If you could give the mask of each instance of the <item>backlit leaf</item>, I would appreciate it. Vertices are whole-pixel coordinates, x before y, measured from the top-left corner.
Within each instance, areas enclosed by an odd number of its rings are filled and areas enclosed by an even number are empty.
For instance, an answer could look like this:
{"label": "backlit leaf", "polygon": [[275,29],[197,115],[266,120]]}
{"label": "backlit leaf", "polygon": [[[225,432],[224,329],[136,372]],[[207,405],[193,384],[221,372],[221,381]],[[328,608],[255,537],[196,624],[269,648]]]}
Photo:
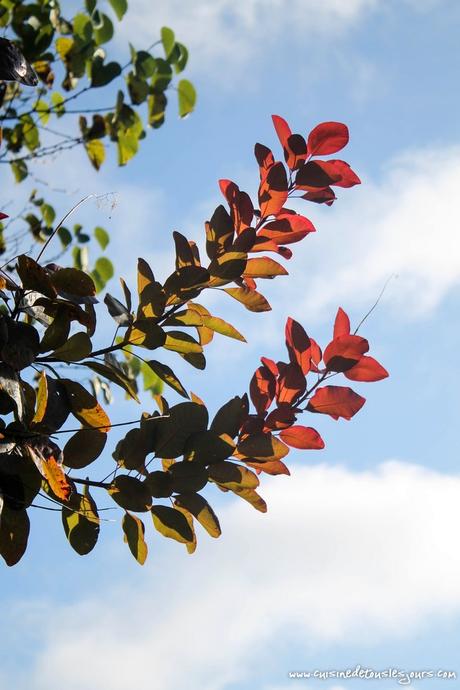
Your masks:
{"label": "backlit leaf", "polygon": [[196,493],[178,495],[175,499],[175,504],[188,510],[198,521],[208,533],[212,537],[217,538],[220,536],[221,532],[219,521],[211,506],[209,504],[202,496]]}
{"label": "backlit leaf", "polygon": [[79,332],[70,336],[64,345],[63,345],[52,353],[52,356],[59,360],[67,362],[72,362],[79,361],[90,355],[92,350],[92,343],[86,332]]}
{"label": "backlit leaf", "polygon": [[329,415],[335,419],[341,417],[348,420],[356,414],[365,403],[365,398],[357,394],[349,387],[331,386],[326,386],[318,389],[308,403],[307,409],[311,412],[320,413]]}
{"label": "backlit leaf", "polygon": [[344,372],[344,375],[349,379],[354,381],[371,382],[381,380],[388,377],[389,375],[387,371],[380,363],[370,356],[362,356],[358,362],[351,368]]}
{"label": "backlit leaf", "polygon": [[299,449],[320,449],[324,448],[324,441],[316,430],[310,427],[298,425],[282,430],[279,435],[283,442],[292,447]]}
{"label": "backlit leaf", "polygon": [[173,539],[181,543],[186,543],[192,541],[194,536],[192,531],[185,517],[180,511],[168,506],[156,505],[151,508],[151,512],[154,526],[163,536]]}
{"label": "backlit leaf", "polygon": [[245,287],[240,287],[236,288],[224,288],[224,291],[235,299],[243,304],[249,311],[258,312],[270,311],[271,307],[265,297],[256,291]]}
{"label": "backlit leaf", "polygon": [[61,379],[60,382],[64,385],[72,414],[86,427],[100,428],[104,433],[110,429],[110,421],[107,415],[95,397],[88,392],[80,383],[67,379]]}
{"label": "backlit leaf", "polygon": [[337,122],[323,122],[315,127],[309,134],[307,143],[309,155],[329,155],[337,152],[346,146],[349,140],[349,133],[348,128],[344,124]]}
{"label": "backlit leaf", "polygon": [[122,520],[122,527],[124,534],[124,540],[128,545],[131,552],[140,565],[144,564],[146,560],[148,552],[148,548],[144,538],[145,529],[144,524],[140,518],[130,513],[126,512]]}

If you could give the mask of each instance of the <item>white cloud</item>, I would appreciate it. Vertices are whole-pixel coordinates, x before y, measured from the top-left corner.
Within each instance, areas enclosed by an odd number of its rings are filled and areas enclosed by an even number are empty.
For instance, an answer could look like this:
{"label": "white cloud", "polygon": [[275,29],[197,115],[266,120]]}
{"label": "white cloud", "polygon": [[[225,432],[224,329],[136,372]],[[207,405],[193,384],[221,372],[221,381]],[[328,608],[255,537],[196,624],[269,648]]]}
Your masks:
{"label": "white cloud", "polygon": [[[66,690],[81,690],[81,677],[68,671],[80,658],[91,671],[92,690],[124,690],[128,685],[141,687],[155,678],[155,686],[167,690],[193,686],[208,690],[223,690],[253,676],[255,657],[259,667],[272,663],[278,676],[271,683],[284,685],[289,668],[277,654],[279,640],[293,640],[309,654],[316,646],[345,640],[352,645],[407,635],[440,618],[460,615],[460,548],[458,541],[460,475],[447,476],[413,465],[392,461],[366,472],[353,472],[338,466],[295,467],[292,479],[280,478],[265,482],[264,494],[268,500],[270,513],[261,516],[242,502],[231,502],[219,511],[225,535],[216,542],[200,534],[199,550],[191,559],[178,554],[178,544],[153,545],[150,565],[130,577],[126,571],[111,591],[101,591],[94,580],[91,595],[71,606],[37,605],[36,613],[26,604],[26,617],[16,617],[27,628],[41,631],[36,664],[23,683],[30,690],[54,690],[61,686],[65,676]],[[306,659],[298,658],[298,667],[304,668]],[[118,568],[108,559],[106,568]]]}
{"label": "white cloud", "polygon": [[460,285],[460,212],[455,203],[460,183],[460,149],[454,147],[409,152],[388,163],[380,180],[367,179],[363,173],[363,185],[349,190],[339,190],[339,199],[333,209],[316,209],[299,207],[299,211],[313,218],[319,232],[294,248],[295,256],[289,269],[291,276],[283,291],[282,300],[286,302],[286,292],[291,296],[299,313],[307,313],[310,318],[317,316],[327,307],[334,309],[340,304],[346,308],[352,305],[363,307],[372,304],[387,279],[394,273],[398,278],[388,285],[383,304],[391,304],[403,319],[422,317],[436,308],[448,293]]}
{"label": "white cloud", "polygon": [[179,0],[161,0],[153,5],[149,0],[136,0],[136,6],[127,13],[117,39],[123,42],[130,39],[138,47],[150,45],[156,38],[159,28],[164,25],[172,26],[178,39],[190,47],[193,63],[201,70],[222,75],[223,66],[239,69],[251,56],[266,54],[267,48],[282,36],[284,51],[293,41],[304,40],[306,30],[310,41],[314,35],[336,35],[360,19],[366,11],[377,4],[377,0],[324,0],[320,3],[309,0],[292,0],[288,5],[282,0],[195,0],[187,4]]}

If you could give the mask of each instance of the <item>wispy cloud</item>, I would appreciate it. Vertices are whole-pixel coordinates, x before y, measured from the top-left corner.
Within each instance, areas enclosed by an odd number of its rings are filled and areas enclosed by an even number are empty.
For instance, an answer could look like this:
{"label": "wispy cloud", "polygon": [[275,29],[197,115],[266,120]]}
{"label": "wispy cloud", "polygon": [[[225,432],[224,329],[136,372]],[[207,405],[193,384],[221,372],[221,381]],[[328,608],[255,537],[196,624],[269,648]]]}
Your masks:
{"label": "wispy cloud", "polygon": [[294,468],[293,478],[265,482],[265,492],[270,507],[267,515],[256,514],[245,503],[233,501],[220,512],[225,536],[213,542],[201,534],[199,550],[191,559],[178,553],[179,545],[168,544],[171,548],[152,548],[150,565],[130,578],[127,572],[111,591],[100,591],[95,580],[92,592],[73,605],[37,604],[37,619],[34,623],[33,606],[27,605],[26,619],[18,615],[16,625],[41,631],[34,667],[23,681],[28,690],[57,690],[65,677],[66,690],[81,690],[81,675],[68,672],[80,658],[91,671],[91,687],[95,690],[124,690],[128,686],[143,686],[155,675],[155,685],[165,690],[177,690],[186,686],[212,690],[223,690],[251,677],[255,655],[260,666],[272,661],[277,639],[294,639],[306,649],[340,640],[353,643],[407,635],[439,617],[460,615],[460,551],[456,532],[460,519],[460,475],[447,476],[413,465],[392,461],[367,472],[353,472],[340,467],[319,466]]}

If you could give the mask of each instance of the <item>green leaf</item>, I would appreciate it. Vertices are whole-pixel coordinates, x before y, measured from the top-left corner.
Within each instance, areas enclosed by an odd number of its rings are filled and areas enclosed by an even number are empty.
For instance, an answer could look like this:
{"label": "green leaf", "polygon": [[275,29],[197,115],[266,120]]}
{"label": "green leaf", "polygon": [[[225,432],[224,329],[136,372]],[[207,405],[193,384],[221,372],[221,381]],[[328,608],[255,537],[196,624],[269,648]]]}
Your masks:
{"label": "green leaf", "polygon": [[88,335],[84,332],[78,332],[71,336],[66,342],[66,343],[52,353],[52,356],[64,362],[73,362],[81,360],[89,356],[92,350],[92,344]]}
{"label": "green leaf", "polygon": [[97,285],[101,284],[100,285],[100,289],[103,289],[108,281],[113,277],[114,273],[114,268],[112,262],[106,257],[99,257],[96,261],[92,275]]}
{"label": "green leaf", "polygon": [[90,495],[87,487],[85,487],[83,495],[72,496],[72,505],[73,509],[63,506],[62,511],[62,521],[65,533],[68,540],[73,549],[80,555],[87,555],[95,546],[98,539],[100,528],[96,504]]}
{"label": "green leaf", "polygon": [[121,66],[116,62],[110,62],[104,65],[101,57],[98,56],[93,59],[91,70],[91,87],[96,88],[105,86],[118,77],[121,73]]}
{"label": "green leaf", "polygon": [[151,391],[152,395],[161,395],[164,387],[163,382],[156,374],[150,366],[146,362],[142,362],[140,369],[142,374],[143,378],[144,391]]}
{"label": "green leaf", "polygon": [[139,403],[139,400],[134,383],[124,372],[122,369],[112,365],[107,362],[103,364],[102,362],[94,361],[86,361],[81,364],[83,364],[101,376],[124,389],[129,396]]}
{"label": "green leaf", "polygon": [[35,104],[35,110],[39,117],[41,124],[45,126],[48,122],[50,117],[50,113],[49,106],[43,99],[38,99]]}
{"label": "green leaf", "polygon": [[165,345],[166,335],[162,328],[155,323],[153,319],[149,318],[144,319],[139,319],[135,321],[132,327],[127,333],[127,343],[144,347],[148,349],[155,349],[164,345]]}
{"label": "green leaf", "polygon": [[58,270],[51,275],[51,281],[54,287],[60,293],[68,293],[80,297],[94,296],[96,293],[95,285],[91,277],[86,273],[84,271],[73,268],[64,268]]}
{"label": "green leaf", "polygon": [[63,95],[56,91],[51,94],[51,102],[53,107],[53,111],[57,116],[58,118],[65,114],[65,110],[64,103],[64,99]]}
{"label": "green leaf", "polygon": [[22,132],[26,146],[31,151],[33,151],[39,147],[40,143],[39,133],[37,128],[33,119],[30,115],[24,115],[20,117],[20,121],[22,125]]}
{"label": "green leaf", "polygon": [[60,226],[57,233],[63,247],[65,248],[71,244],[72,242],[72,236],[70,232],[67,228]]}
{"label": "green leaf", "polygon": [[248,415],[249,407],[247,395],[242,397],[236,396],[221,407],[216,414],[211,424],[210,429],[218,434],[227,433],[231,438],[235,438]]}
{"label": "green leaf", "polygon": [[97,226],[94,230],[94,236],[97,241],[102,249],[104,251],[110,241],[110,237],[108,233],[103,227]]}
{"label": "green leaf", "polygon": [[188,439],[192,434],[199,433],[206,430],[208,421],[208,413],[205,407],[196,403],[190,402],[184,402],[176,405],[170,408],[168,417],[152,421],[151,423],[155,428],[156,435],[155,440],[155,452],[158,457],[167,458],[175,458],[183,454]]}
{"label": "green leaf", "polygon": [[128,8],[128,4],[127,0],[109,0],[109,2],[116,15],[118,20],[121,21]]}
{"label": "green leaf", "polygon": [[212,330],[216,332],[231,338],[244,342],[247,342],[243,335],[236,330],[233,326],[222,319],[218,317],[210,316],[203,316],[203,325]]}
{"label": "green leaf", "polygon": [[95,429],[82,429],[72,435],[65,445],[63,451],[63,464],[67,467],[73,469],[81,469],[87,466],[96,460],[101,454],[104,449],[107,439],[107,434]]}
{"label": "green leaf", "polygon": [[178,393],[185,398],[189,398],[188,394],[183,386],[172,370],[166,365],[158,361],[154,360],[149,360],[147,363],[159,378],[172,388]]}
{"label": "green leaf", "polygon": [[106,14],[97,12],[96,16],[98,20],[96,24],[93,18],[94,36],[97,46],[108,42],[113,38],[114,33],[114,29],[113,24],[111,20]]}
{"label": "green leaf", "polygon": [[0,554],[4,559],[8,566],[13,566],[21,559],[26,550],[30,528],[30,522],[26,510],[13,510],[9,508],[2,497],[0,495]]}
{"label": "green leaf", "polygon": [[151,508],[151,512],[154,526],[163,536],[173,539],[181,543],[185,543],[193,541],[193,533],[185,517],[180,511],[168,506],[157,505]]}
{"label": "green leaf", "polygon": [[189,493],[180,495],[175,498],[175,504],[180,507],[184,508],[190,512],[210,535],[212,537],[217,538],[220,536],[221,532],[219,521],[213,510],[207,501],[200,495],[196,493]]}
{"label": "green leaf", "polygon": [[179,331],[170,331],[166,333],[166,339],[164,345],[165,349],[171,350],[183,354],[189,354],[202,353],[202,347],[193,337],[186,333]]}
{"label": "green leaf", "polygon": [[19,161],[14,161],[10,164],[16,183],[19,183],[25,179],[28,175],[28,169],[26,163],[22,160],[17,160]]}
{"label": "green leaf", "polygon": [[200,490],[205,487],[208,481],[208,471],[200,462],[188,461],[181,461],[171,465],[168,470],[172,477],[172,484],[173,492],[178,493],[195,492]]}
{"label": "green leaf", "polygon": [[[93,35],[93,27],[90,19],[87,15],[82,13],[79,13],[74,16],[73,21],[73,29],[74,35],[78,37],[84,44],[90,41]],[[60,48],[57,48],[59,53],[61,54]]]}
{"label": "green leaf", "polygon": [[179,116],[183,118],[190,114],[194,110],[196,101],[196,92],[192,83],[185,79],[179,81],[177,88],[178,92]]}
{"label": "green leaf", "polygon": [[105,146],[103,142],[99,139],[93,139],[85,143],[85,149],[89,158],[91,163],[96,170],[99,170],[101,166],[105,160],[106,155]]}
{"label": "green leaf", "polygon": [[258,487],[259,483],[259,479],[255,473],[243,466],[229,461],[222,461],[222,462],[214,464],[209,467],[209,479],[222,486],[230,490],[243,489],[254,489]]}
{"label": "green leaf", "polygon": [[139,564],[142,565],[145,563],[148,553],[148,548],[144,538],[145,531],[145,527],[142,521],[136,516],[126,512],[122,520],[122,527],[124,534],[124,541],[127,543],[132,554]]}
{"label": "green leaf", "polygon": [[118,475],[114,480],[108,490],[108,492],[116,503],[126,510],[130,510],[136,512],[147,512],[151,507],[152,503],[150,493],[145,484],[136,478],[126,475]]}
{"label": "green leaf", "polygon": [[161,32],[161,38],[166,58],[169,58],[174,48],[175,44],[175,35],[172,29],[166,27],[162,27]]}

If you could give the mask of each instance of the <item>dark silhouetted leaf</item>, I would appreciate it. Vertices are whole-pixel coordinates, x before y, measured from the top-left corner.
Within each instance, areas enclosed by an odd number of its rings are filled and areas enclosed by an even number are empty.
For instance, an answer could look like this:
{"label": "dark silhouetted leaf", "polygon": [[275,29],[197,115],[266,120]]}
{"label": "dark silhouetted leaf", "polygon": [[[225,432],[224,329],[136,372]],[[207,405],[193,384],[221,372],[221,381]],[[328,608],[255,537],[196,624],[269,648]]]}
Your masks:
{"label": "dark silhouetted leaf", "polygon": [[113,481],[108,491],[114,501],[124,509],[136,512],[145,512],[149,510],[152,504],[150,492],[144,483],[137,479],[126,475],[118,475]]}
{"label": "dark silhouetted leaf", "polygon": [[152,507],[151,512],[155,528],[164,536],[175,540],[181,543],[186,543],[192,541],[194,536],[192,531],[185,517],[180,511],[168,506],[157,505]]}
{"label": "dark silhouetted leaf", "polygon": [[122,527],[124,534],[124,541],[127,543],[132,554],[139,564],[142,565],[145,563],[148,553],[148,548],[144,538],[145,529],[144,524],[138,517],[127,512],[126,512],[122,520]]}
{"label": "dark silhouetted leaf", "polygon": [[73,469],[81,469],[87,466],[96,460],[101,454],[104,449],[107,438],[107,434],[95,429],[82,429],[75,433],[66,443],[63,450],[63,464],[67,467]]}
{"label": "dark silhouetted leaf", "polygon": [[189,511],[198,521],[208,533],[212,537],[217,538],[220,536],[221,532],[219,521],[213,510],[207,501],[200,495],[196,493],[189,493],[187,494],[180,495],[175,498],[175,505],[176,505]]}

